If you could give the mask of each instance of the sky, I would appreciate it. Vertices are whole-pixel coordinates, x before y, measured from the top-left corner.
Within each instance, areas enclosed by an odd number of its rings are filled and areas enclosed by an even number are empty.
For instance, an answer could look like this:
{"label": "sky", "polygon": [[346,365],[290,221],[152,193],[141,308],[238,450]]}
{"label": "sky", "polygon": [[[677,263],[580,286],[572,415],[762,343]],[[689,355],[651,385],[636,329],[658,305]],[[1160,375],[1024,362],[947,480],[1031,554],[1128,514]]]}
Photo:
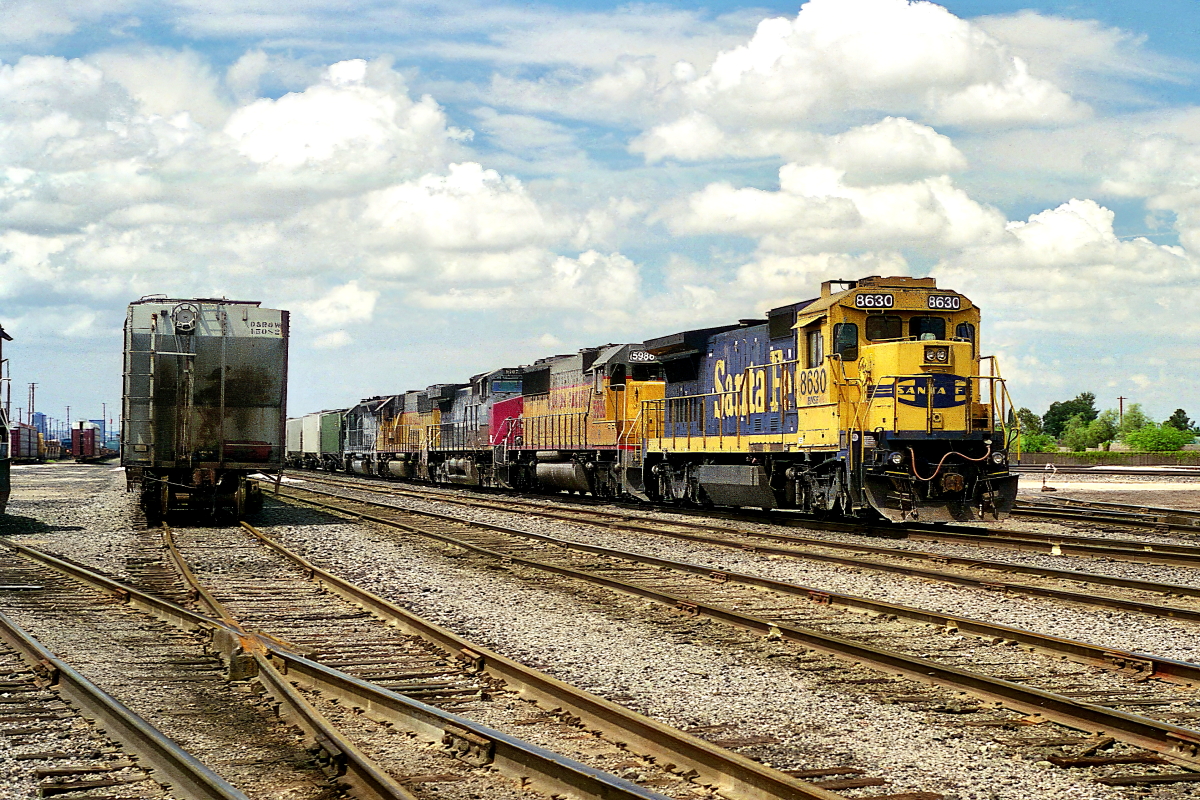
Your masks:
{"label": "sky", "polygon": [[116,417],[121,391],[121,330],[127,303],[145,295],[229,297],[292,311],[289,412],[296,416],[609,342],[629,342],[760,315],[771,307],[814,296],[821,281],[870,275],[932,276],[983,308],[982,351],[996,354],[1015,403],[1043,414],[1050,402],[1092,391],[1102,409],[1138,401],[1157,420],[1179,407],[1200,418],[1200,92],[1200,2],[1157,2],[818,0],[795,4],[414,1],[0,0],[0,324],[9,332],[14,412],[37,382],[37,409],[54,418]]}

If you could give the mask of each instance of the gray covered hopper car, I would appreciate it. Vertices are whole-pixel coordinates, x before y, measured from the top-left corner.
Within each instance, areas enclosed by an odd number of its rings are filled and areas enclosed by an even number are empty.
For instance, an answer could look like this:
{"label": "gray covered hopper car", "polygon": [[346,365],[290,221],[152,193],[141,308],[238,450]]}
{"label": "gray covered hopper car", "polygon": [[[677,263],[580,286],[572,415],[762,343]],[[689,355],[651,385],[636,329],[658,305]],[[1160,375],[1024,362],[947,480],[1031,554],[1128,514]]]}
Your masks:
{"label": "gray covered hopper car", "polygon": [[169,299],[155,295],[129,304],[125,329],[122,462],[131,488],[139,488],[142,506],[153,520],[184,509],[198,516],[240,518],[261,506],[261,495],[247,476],[252,473],[279,473],[284,461],[289,319],[288,311],[261,308],[259,303],[221,299]]}

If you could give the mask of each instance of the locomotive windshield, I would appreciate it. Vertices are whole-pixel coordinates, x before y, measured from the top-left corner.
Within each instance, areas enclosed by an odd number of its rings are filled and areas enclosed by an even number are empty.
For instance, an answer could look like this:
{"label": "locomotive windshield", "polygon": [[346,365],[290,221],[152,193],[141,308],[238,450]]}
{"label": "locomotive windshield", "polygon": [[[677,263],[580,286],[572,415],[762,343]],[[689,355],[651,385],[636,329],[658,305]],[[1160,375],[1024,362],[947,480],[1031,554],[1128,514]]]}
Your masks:
{"label": "locomotive windshield", "polygon": [[946,321],[944,317],[922,316],[915,316],[909,322],[909,337],[918,340],[946,340]]}
{"label": "locomotive windshield", "polygon": [[871,341],[895,339],[903,338],[903,325],[900,317],[893,315],[872,315],[867,317],[866,324],[866,338]]}
{"label": "locomotive windshield", "polygon": [[632,380],[637,381],[654,381],[663,379],[663,373],[661,364],[655,363],[647,364],[643,363],[630,364],[631,376]]}

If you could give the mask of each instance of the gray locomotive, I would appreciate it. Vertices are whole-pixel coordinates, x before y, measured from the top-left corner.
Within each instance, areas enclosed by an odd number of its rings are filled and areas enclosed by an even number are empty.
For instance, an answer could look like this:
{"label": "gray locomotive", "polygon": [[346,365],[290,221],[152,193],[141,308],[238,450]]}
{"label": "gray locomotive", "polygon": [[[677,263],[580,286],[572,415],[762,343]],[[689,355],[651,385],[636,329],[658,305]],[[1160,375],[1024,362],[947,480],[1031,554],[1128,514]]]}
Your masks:
{"label": "gray locomotive", "polygon": [[198,517],[239,519],[261,507],[261,494],[247,476],[253,473],[280,473],[284,460],[289,320],[288,311],[262,308],[258,302],[217,299],[173,299],[151,295],[129,304],[125,326],[121,461],[131,490],[137,489],[147,517],[155,521],[174,511],[186,511]]}

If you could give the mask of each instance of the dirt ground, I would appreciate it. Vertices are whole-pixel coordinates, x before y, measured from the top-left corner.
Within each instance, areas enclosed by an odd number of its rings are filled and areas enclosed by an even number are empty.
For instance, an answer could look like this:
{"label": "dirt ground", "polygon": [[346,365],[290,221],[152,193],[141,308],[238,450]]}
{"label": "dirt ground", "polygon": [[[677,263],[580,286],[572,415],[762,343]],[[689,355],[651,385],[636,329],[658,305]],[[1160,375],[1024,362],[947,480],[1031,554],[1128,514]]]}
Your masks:
{"label": "dirt ground", "polygon": [[[1043,480],[1042,476],[1022,475],[1019,487],[1019,496],[1023,499],[1032,500],[1042,497],[1066,498],[1090,501],[1098,501],[1183,509],[1200,511],[1200,481],[1180,481],[1167,478],[1157,479],[1125,480],[1109,477],[1102,481],[1079,476],[1052,476]],[[1054,491],[1042,491],[1043,485]]]}

